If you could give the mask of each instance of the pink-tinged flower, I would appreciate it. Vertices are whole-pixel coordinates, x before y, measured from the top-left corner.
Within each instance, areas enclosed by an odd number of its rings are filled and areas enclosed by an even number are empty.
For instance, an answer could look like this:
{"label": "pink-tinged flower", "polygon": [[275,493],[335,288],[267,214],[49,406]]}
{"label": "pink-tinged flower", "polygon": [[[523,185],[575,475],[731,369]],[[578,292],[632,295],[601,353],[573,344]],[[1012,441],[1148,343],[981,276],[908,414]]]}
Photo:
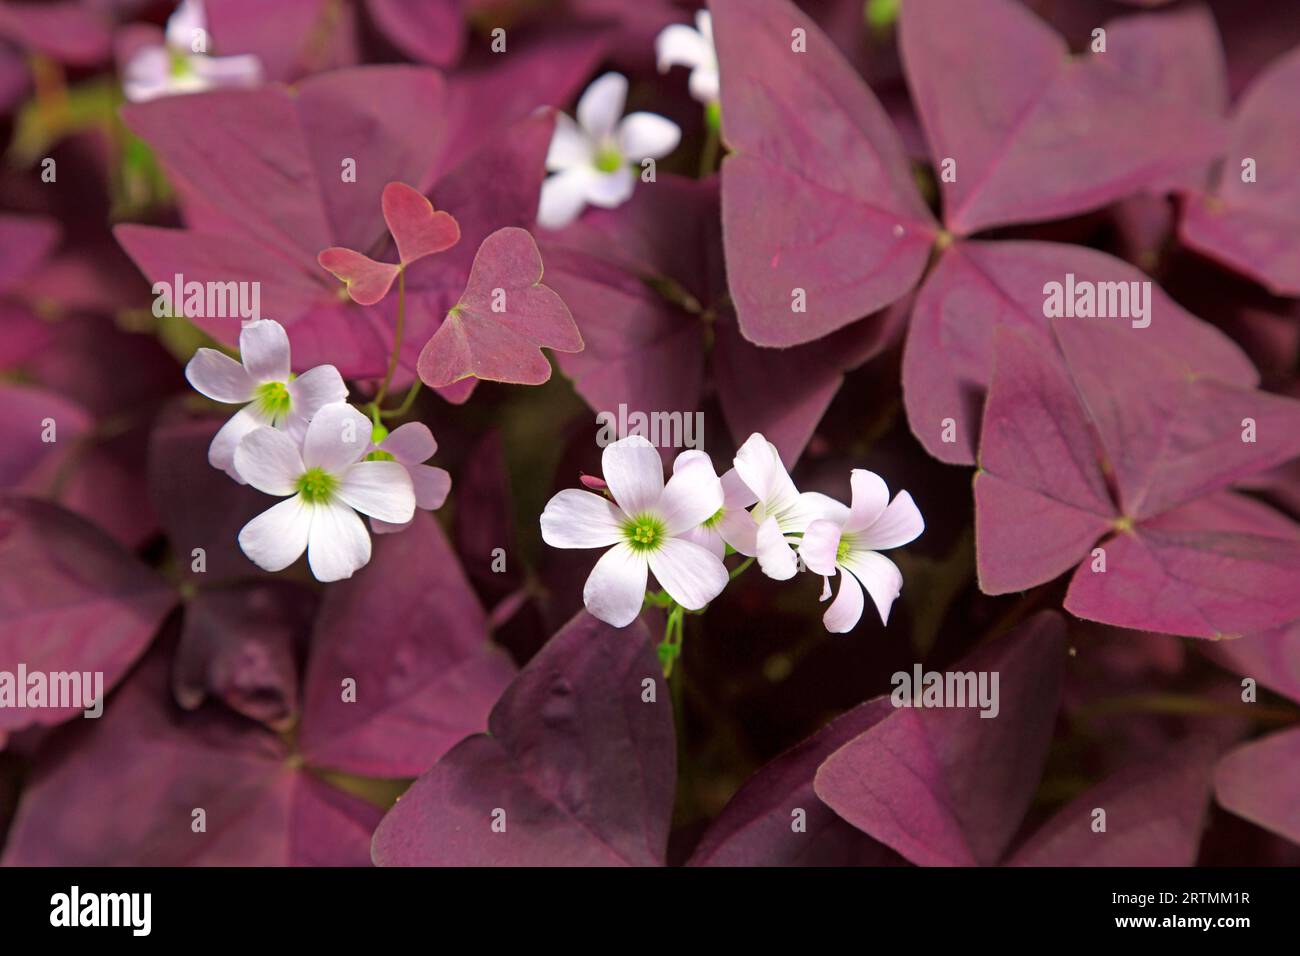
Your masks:
{"label": "pink-tinged flower", "polygon": [[[417,508],[431,511],[440,508],[444,503],[451,487],[451,477],[445,469],[423,464],[437,452],[437,444],[428,426],[418,422],[409,422],[390,432],[383,425],[376,425],[371,431],[371,446],[366,457],[366,461],[395,461],[406,469],[412,483]],[[390,533],[402,530],[408,526],[409,522],[397,524],[370,517],[371,530],[377,534]]]}
{"label": "pink-tinged flower", "polygon": [[347,399],[347,387],[334,365],[318,366],[295,378],[290,371],[290,347],[287,334],[280,324],[271,320],[259,320],[243,327],[240,334],[240,361],[216,350],[200,347],[185,368],[186,378],[197,391],[218,402],[245,405],[215,435],[209,449],[209,462],[243,484],[242,478],[234,464],[235,449],[245,435],[262,426],[270,426],[288,431],[300,441],[308,423],[320,408]]}
{"label": "pink-tinged flower", "polygon": [[788,580],[799,570],[792,544],[798,540],[790,536],[801,534],[817,518],[839,518],[849,511],[843,505],[824,495],[813,492],[799,493],[774,447],[762,434],[754,433],[739,449],[734,462],[736,472],[757,498],[757,504],[749,514],[757,526],[755,550],[761,570],[776,580]]}
{"label": "pink-tinged flower", "polygon": [[267,571],[282,571],[307,551],[309,565],[316,579],[326,582],[348,578],[371,559],[371,540],[357,512],[395,524],[410,522],[417,502],[407,467],[394,460],[361,460],[370,446],[371,421],[347,403],[336,403],[321,409],[308,426],[301,448],[287,433],[263,426],[245,436],[235,451],[235,465],[248,484],[268,494],[288,498],[245,524],[238,537],[242,550],[257,565]]}
{"label": "pink-tinged flower", "polygon": [[628,84],[624,75],[610,72],[596,79],[578,101],[576,123],[565,114],[559,113],[546,161],[547,169],[553,173],[542,185],[537,222],[545,228],[558,229],[570,224],[588,204],[611,209],[627,201],[633,194],[642,160],[666,157],[680,142],[680,129],[667,118],[642,111],[623,117]]}
{"label": "pink-tinged flower", "polygon": [[207,55],[211,40],[206,28],[206,14],[202,0],[183,0],[168,20],[164,45],[143,47],[133,56],[124,69],[124,94],[129,101],[142,102],[165,96],[200,92],[217,88],[248,88],[258,86],[262,81],[262,66],[258,57],[251,55],[218,57]]}
{"label": "pink-tinged flower", "polygon": [[831,595],[830,576],[842,570],[839,592],[822,619],[831,633],[846,633],[858,623],[864,608],[863,586],[871,596],[883,623],[887,623],[891,606],[902,589],[902,574],[893,562],[877,552],[903,546],[918,537],[924,529],[923,518],[908,492],[900,491],[891,502],[885,482],[871,471],[856,469],[851,474],[852,504],[847,514],[838,518],[815,520],[807,527],[799,547],[799,555],[809,569],[824,576],[823,602]]}
{"label": "pink-tinged flower", "polygon": [[695,28],[682,24],[671,24],[661,31],[655,42],[657,65],[660,73],[666,73],[672,65],[690,67],[689,88],[692,98],[706,106],[719,101],[719,69],[713,37],[711,14],[706,10],[699,10],[695,16]]}
{"label": "pink-tinged flower", "polygon": [[[733,467],[720,478],[723,491],[723,504],[716,512],[695,528],[686,532],[681,536],[707,548],[720,558],[725,557],[727,544],[739,553],[749,556],[755,555],[757,526],[747,509],[758,500]],[[716,472],[709,457],[704,452],[692,450],[681,453],[674,461],[674,476],[689,468],[699,468],[716,478]]]}
{"label": "pink-tinged flower", "polygon": [[644,437],[633,435],[606,446],[602,459],[603,473],[613,500],[579,489],[564,489],[549,501],[540,518],[543,540],[554,548],[609,548],[592,570],[584,588],[584,602],[590,614],[613,626],[622,627],[637,619],[646,591],[648,571],[653,571],[658,583],[680,606],[693,610],[704,607],[722,591],[729,577],[720,557],[684,536],[718,511],[724,500],[722,484],[710,468],[688,467],[676,472],[665,485],[660,454]]}

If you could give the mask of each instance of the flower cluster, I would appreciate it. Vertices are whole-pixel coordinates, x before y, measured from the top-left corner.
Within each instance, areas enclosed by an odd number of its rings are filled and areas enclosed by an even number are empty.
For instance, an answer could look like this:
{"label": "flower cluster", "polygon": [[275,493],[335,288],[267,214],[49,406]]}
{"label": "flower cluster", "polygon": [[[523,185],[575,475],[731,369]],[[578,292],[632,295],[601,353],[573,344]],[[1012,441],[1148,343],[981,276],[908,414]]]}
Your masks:
{"label": "flower cluster", "polygon": [[124,66],[123,88],[126,98],[132,102],[143,102],[165,96],[200,92],[220,88],[251,88],[262,82],[262,65],[258,57],[249,54],[220,57],[208,55],[210,36],[207,29],[207,16],[202,0],[183,0],[168,21],[162,43],[144,43],[130,55]]}
{"label": "flower cluster", "polygon": [[312,574],[323,583],[348,578],[371,559],[371,540],[358,513],[369,516],[372,532],[383,533],[401,530],[412,520],[415,508],[434,510],[442,505],[451,486],[445,470],[424,464],[436,451],[436,442],[427,426],[413,421],[391,431],[347,403],[347,387],[334,365],[321,365],[296,376],[291,372],[289,339],[281,324],[271,320],[257,320],[241,329],[239,361],[211,348],[200,348],[186,367],[186,378],[197,391],[218,402],[243,406],[215,435],[209,449],[209,462],[242,483],[284,500],[247,523],[238,536],[241,549],[254,563],[268,571],[284,570],[306,551]]}
{"label": "flower cluster", "polygon": [[897,565],[878,552],[906,545],[922,533],[925,522],[910,495],[902,490],[890,501],[885,481],[870,471],[854,469],[850,507],[818,492],[799,492],[774,447],[762,434],[754,433],[737,452],[732,468],[720,477],[707,455],[697,450],[680,453],[665,484],[659,451],[641,435],[631,435],[607,446],[602,457],[603,483],[586,476],[582,484],[604,492],[566,488],[551,498],[540,517],[543,540],[556,548],[609,548],[593,568],[584,588],[584,604],[595,617],[620,628],[635,620],[646,601],[647,577],[650,570],[671,601],[685,610],[699,610],[712,601],[749,562],[729,574],[723,559],[731,552],[756,560],[764,573],[775,580],[789,580],[802,568],[823,576],[823,602],[832,595],[831,578],[840,572],[840,590],[822,618],[828,632],[844,633],[856,626],[863,612],[865,587],[885,624],[903,581]]}

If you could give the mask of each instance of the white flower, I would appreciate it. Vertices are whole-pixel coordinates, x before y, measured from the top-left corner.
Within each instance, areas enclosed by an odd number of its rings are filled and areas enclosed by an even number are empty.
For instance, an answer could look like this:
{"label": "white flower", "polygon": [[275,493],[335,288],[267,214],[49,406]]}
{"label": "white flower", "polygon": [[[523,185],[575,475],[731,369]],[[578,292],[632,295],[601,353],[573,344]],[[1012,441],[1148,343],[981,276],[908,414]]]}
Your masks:
{"label": "white flower", "polygon": [[131,102],[142,102],[164,96],[199,92],[220,87],[246,88],[258,86],[263,79],[260,59],[253,55],[217,57],[207,55],[210,39],[202,0],[183,0],[168,20],[164,45],[144,47],[134,54],[124,69],[124,94]]}
{"label": "white flower", "polygon": [[361,461],[369,446],[370,420],[346,403],[336,403],[321,409],[307,428],[301,448],[286,432],[263,426],[243,437],[235,452],[235,465],[242,477],[254,488],[286,499],[245,524],[237,539],[244,552],[258,567],[275,572],[290,566],[306,549],[312,574],[323,583],[347,578],[369,561],[372,541],[356,511],[398,525],[412,520],[417,500],[406,467],[394,460]]}
{"label": "white flower", "polygon": [[558,548],[610,548],[594,566],[584,588],[584,602],[590,614],[615,627],[625,627],[638,617],[645,596],[648,570],[653,571],[658,583],[682,608],[701,609],[718,595],[728,582],[728,573],[719,556],[684,536],[723,507],[723,487],[711,468],[683,467],[665,485],[659,452],[642,436],[633,435],[607,445],[602,458],[603,475],[614,500],[579,489],[565,489],[550,499],[539,520],[545,543]]}
{"label": "white flower", "polygon": [[809,569],[824,576],[823,602],[830,596],[830,577],[838,569],[843,572],[838,594],[822,618],[827,630],[833,633],[845,633],[857,625],[864,607],[862,588],[866,588],[886,625],[892,604],[901,591],[902,574],[893,562],[877,552],[901,546],[915,539],[925,530],[923,518],[908,492],[900,491],[890,503],[886,483],[871,471],[856,469],[851,474],[852,503],[848,513],[837,518],[815,520],[806,528],[798,552]]}
{"label": "white flower", "polygon": [[556,125],[546,160],[547,169],[553,173],[542,185],[537,223],[553,230],[569,225],[588,204],[606,208],[617,207],[630,198],[636,186],[638,165],[645,159],[658,159],[674,151],[680,140],[680,129],[667,118],[641,111],[622,118],[628,86],[625,76],[611,72],[599,77],[583,94],[577,106],[577,123],[563,113],[556,115]]}
{"label": "white flower", "polygon": [[216,401],[231,404],[246,404],[215,435],[209,449],[209,462],[243,483],[234,463],[235,448],[246,434],[263,425],[289,430],[300,440],[313,415],[322,407],[347,399],[347,388],[337,369],[331,365],[318,366],[295,378],[290,372],[290,348],[287,334],[280,324],[271,320],[260,320],[244,326],[240,334],[240,362],[214,349],[200,348],[186,366],[185,375],[194,389]]}
{"label": "white flower", "polygon": [[673,24],[666,27],[658,36],[655,43],[658,68],[662,74],[672,66],[677,65],[690,67],[689,89],[693,98],[706,106],[717,102],[719,98],[719,69],[713,37],[711,14],[706,10],[700,10],[695,15],[696,29],[684,24]]}
{"label": "white flower", "polygon": [[[390,433],[383,425],[375,426],[371,434],[371,444],[366,460],[391,460],[403,465],[412,481],[417,508],[431,511],[440,508],[445,501],[451,486],[451,477],[444,469],[423,464],[436,453],[437,443],[428,427],[418,422],[410,422],[399,427]],[[373,533],[380,534],[403,530],[410,523],[394,524],[371,516],[370,523]]]}
{"label": "white flower", "polygon": [[[756,502],[756,497],[733,467],[720,478],[724,496],[721,508],[697,527],[684,533],[682,537],[702,545],[721,558],[725,556],[727,544],[737,552],[751,557],[756,554],[756,525],[751,515],[745,510]],[[693,450],[680,453],[673,464],[674,476],[689,468],[705,468],[708,474],[717,478],[711,461],[705,453]]]}
{"label": "white flower", "polygon": [[736,472],[757,497],[758,503],[750,513],[757,526],[756,551],[759,564],[764,573],[777,580],[785,580],[794,576],[799,567],[788,535],[802,534],[815,519],[840,517],[848,511],[843,505],[826,496],[815,492],[799,493],[782,463],[776,448],[759,433],[754,433],[739,450],[734,462]]}

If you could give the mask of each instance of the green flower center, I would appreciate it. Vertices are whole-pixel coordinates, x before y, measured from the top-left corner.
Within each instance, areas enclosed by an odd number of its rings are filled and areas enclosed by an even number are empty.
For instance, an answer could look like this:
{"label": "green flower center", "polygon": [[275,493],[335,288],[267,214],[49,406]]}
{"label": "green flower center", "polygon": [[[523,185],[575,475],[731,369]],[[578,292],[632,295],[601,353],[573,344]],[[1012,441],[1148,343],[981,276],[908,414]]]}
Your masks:
{"label": "green flower center", "polygon": [[172,77],[178,79],[186,77],[192,74],[193,70],[188,55],[177,50],[169,50],[170,60],[170,73]]}
{"label": "green flower center", "polygon": [[655,550],[665,537],[665,529],[661,521],[656,517],[649,515],[641,515],[626,523],[624,527],[624,533],[629,544],[634,550],[641,552],[647,552]]}
{"label": "green flower center", "polygon": [[725,506],[717,510],[714,514],[701,523],[704,528],[712,528],[723,518],[725,511]]}
{"label": "green flower center", "polygon": [[395,456],[388,452],[383,450],[375,450],[367,455],[365,460],[370,461],[396,461]]}
{"label": "green flower center", "polygon": [[298,492],[308,504],[324,504],[330,501],[338,486],[338,479],[318,466],[309,469],[300,476],[297,482]]}
{"label": "green flower center", "polygon": [[851,535],[842,535],[836,550],[836,564],[842,564],[853,548],[853,539]]}
{"label": "green flower center", "polygon": [[291,406],[291,397],[286,384],[282,382],[267,382],[257,386],[255,393],[255,401],[260,409],[275,422],[278,422],[288,414]]}
{"label": "green flower center", "polygon": [[624,165],[624,158],[616,147],[610,145],[602,148],[596,155],[594,163],[596,169],[603,173],[611,173],[616,171]]}

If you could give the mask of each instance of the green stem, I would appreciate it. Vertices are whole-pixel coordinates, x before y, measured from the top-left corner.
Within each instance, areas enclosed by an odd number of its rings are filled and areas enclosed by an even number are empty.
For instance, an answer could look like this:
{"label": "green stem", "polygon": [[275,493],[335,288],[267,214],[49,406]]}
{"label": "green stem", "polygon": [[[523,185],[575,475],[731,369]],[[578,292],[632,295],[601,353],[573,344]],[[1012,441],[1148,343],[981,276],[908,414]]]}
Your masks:
{"label": "green stem", "polygon": [[397,418],[405,415],[411,408],[422,386],[422,382],[417,378],[409,389],[400,405],[393,409],[380,411],[379,413],[382,418]]}
{"label": "green stem", "polygon": [[386,374],[374,399],[374,404],[378,407],[383,401],[396,371],[400,356],[404,333],[405,304],[404,287],[404,268],[398,271],[398,301],[394,344]]}
{"label": "green stem", "polygon": [[720,143],[719,131],[716,125],[710,122],[707,126],[706,140],[701,152],[699,171],[699,178],[706,178],[713,172],[717,162]]}
{"label": "green stem", "polygon": [[756,557],[750,556],[729,573],[729,580],[734,580],[754,563]]}

